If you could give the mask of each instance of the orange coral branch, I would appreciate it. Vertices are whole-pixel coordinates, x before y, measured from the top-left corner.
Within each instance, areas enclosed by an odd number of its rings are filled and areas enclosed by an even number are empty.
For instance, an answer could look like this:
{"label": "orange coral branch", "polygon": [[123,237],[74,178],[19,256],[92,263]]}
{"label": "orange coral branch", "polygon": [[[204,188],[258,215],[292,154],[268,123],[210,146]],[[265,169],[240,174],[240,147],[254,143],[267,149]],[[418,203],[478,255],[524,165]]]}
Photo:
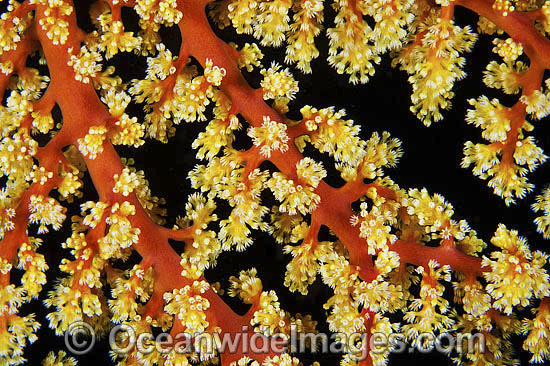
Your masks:
{"label": "orange coral branch", "polygon": [[528,14],[516,11],[512,12],[505,17],[492,7],[494,1],[488,0],[456,0],[454,3],[469,9],[489,19],[508,34],[517,42],[521,43],[524,47],[525,52],[532,62],[536,62],[546,69],[550,68],[550,40],[541,35],[533,25],[533,21]]}
{"label": "orange coral branch", "polygon": [[[375,155],[372,176],[361,172],[369,167],[359,164],[358,176],[337,189],[322,181],[313,183],[315,200],[310,200],[318,207],[307,211],[311,214],[309,230],[305,222],[297,228],[307,230],[301,249],[322,252],[326,244],[317,240],[321,226],[327,226],[344,245],[347,252],[344,256],[336,255],[347,273],[342,279],[345,294],[335,292],[336,301],[350,302],[350,317],[356,317],[354,326],[368,334],[376,327],[378,312],[394,311],[388,307],[389,298],[397,293],[405,294],[407,285],[403,286],[404,293],[383,287],[370,289],[366,286],[379,286],[384,277],[399,266],[399,275],[407,274],[406,263],[423,267],[417,271],[422,273],[420,308],[426,306],[432,310],[439,306],[441,321],[445,326],[446,300],[440,299],[444,288],[438,281],[449,281],[449,269],[463,273],[472,287],[479,285],[477,278],[492,274],[494,263],[489,259],[467,255],[461,251],[453,236],[460,242],[469,229],[464,222],[457,223],[450,219],[452,208],[440,197],[431,198],[426,193],[413,190],[408,194],[382,179],[366,184],[361,173],[372,178],[382,174],[374,170],[383,166],[392,166],[401,154],[394,141],[387,142],[385,134],[381,143],[389,152],[377,166],[378,149],[369,150]],[[92,127],[100,127],[109,133],[118,128],[125,105],[117,117],[101,102],[92,84],[87,84],[73,66],[74,50],[79,50],[85,35],[77,26],[75,12],[60,15],[63,21],[68,21],[68,38],[62,42],[52,42],[52,35],[44,28],[36,25],[49,16],[51,8],[40,1],[36,7],[36,16],[32,25],[16,50],[7,52],[1,59],[7,58],[15,62],[15,73],[25,66],[25,56],[40,46],[45,54],[51,77],[51,82],[46,92],[40,100],[32,102],[34,111],[50,111],[57,102],[63,115],[63,126],[44,148],[39,148],[35,157],[43,168],[56,174],[44,184],[35,183],[19,198],[15,212],[15,228],[4,235],[0,252],[0,260],[9,260],[0,270],[9,272],[17,254],[17,250],[26,241],[30,200],[33,195],[47,196],[60,182],[60,167],[67,163],[61,150],[70,145],[80,147],[82,139],[89,135]],[[214,34],[205,13],[206,0],[177,1],[177,9],[164,3],[158,6],[184,18],[170,23],[178,25],[182,38],[179,60],[158,60],[160,70],[165,66],[176,69],[170,76],[154,81],[155,87],[162,90],[160,100],[150,106],[153,110],[163,109],[175,96],[174,88],[181,73],[186,72],[187,57],[194,57],[206,70],[197,92],[205,96],[212,86],[220,85],[221,90],[230,101],[229,115],[240,113],[255,128],[260,128],[266,120],[281,124],[281,136],[287,129],[291,139],[288,149],[274,149],[270,156],[256,146],[238,154],[238,160],[246,162],[239,186],[253,183],[252,173],[263,161],[270,161],[288,178],[305,185],[306,178],[298,173],[297,165],[305,160],[294,142],[296,138],[306,135],[313,136],[303,121],[295,124],[280,111],[264,102],[265,90],[251,88],[236,65],[241,54]],[[175,313],[168,311],[169,296],[174,289],[189,288],[206,279],[196,274],[197,278],[182,276],[182,257],[170,246],[169,239],[184,241],[186,246],[195,238],[198,228],[194,224],[186,228],[172,230],[161,226],[147,213],[150,207],[141,205],[139,195],[130,191],[119,192],[117,178],[128,171],[110,139],[103,135],[98,156],[83,153],[85,163],[100,201],[110,206],[126,203],[133,209],[127,216],[132,229],[139,233],[134,239],[124,238],[135,251],[143,258],[139,267],[154,270],[154,283],[150,297],[141,311],[144,317],[162,320],[163,315]],[[462,28],[454,26],[451,21],[455,5],[461,5],[489,18],[523,45],[531,61],[530,69],[520,78],[524,96],[528,96],[540,86],[544,71],[550,64],[550,42],[540,35],[533,26],[533,21],[541,15],[535,12],[524,14],[515,12],[505,18],[493,10],[489,1],[457,0],[450,5],[442,7],[440,15],[446,25],[437,29],[447,33],[450,29],[462,32]],[[232,311],[212,287],[200,294],[209,304],[204,312],[208,319],[208,330],[221,328],[223,334],[235,335],[243,331],[243,326],[249,326],[263,306],[261,285],[250,279],[255,292],[245,300],[252,305],[247,313],[241,316]],[[357,225],[357,214],[352,208],[353,203],[366,197],[372,198],[374,190],[379,201],[391,207],[386,213],[372,215],[375,228],[377,218],[384,220],[376,229],[377,235]],[[503,149],[502,164],[512,164],[515,146],[524,123],[527,108],[519,102],[508,112],[512,122],[506,141],[494,145]],[[101,222],[87,232],[86,243],[90,256],[73,265],[78,276],[92,266],[94,258],[100,251],[102,240],[113,225],[105,220],[107,215],[102,213]],[[428,59],[442,58],[436,48],[452,54],[452,58],[461,53],[452,47],[453,39],[434,37],[439,44],[425,54]],[[344,10],[355,14],[343,16],[349,23],[356,14],[360,19],[369,12],[359,2],[353,1],[348,5],[341,5]],[[316,253],[310,262],[314,269],[307,273],[312,282],[317,273],[332,270],[319,265],[330,256]],[[502,247],[517,245],[522,242],[503,228],[495,242]],[[414,226],[418,218],[419,231],[403,233],[400,240],[390,232],[400,225],[399,218],[406,225]],[[109,1],[113,21],[121,20],[121,7],[141,3],[130,1],[122,3]],[[227,365],[248,353],[240,343],[238,353],[222,355],[222,364]],[[467,30],[459,39],[464,49],[469,49],[475,37]],[[441,239],[441,245],[434,247],[421,244],[425,234]],[[414,47],[425,46],[423,37],[430,32],[418,34],[404,54]],[[411,326],[415,323],[414,314],[420,303],[413,302],[406,317]],[[448,107],[446,98],[452,96],[449,85],[444,99],[433,103],[435,109]],[[188,330],[184,322],[177,322],[172,328],[172,333]],[[389,37],[384,47],[391,48],[388,44],[403,44],[405,37],[393,39]],[[28,114],[21,123],[22,128],[31,128],[33,120]],[[109,280],[117,276],[116,271],[107,264],[105,271]],[[219,124],[229,130],[227,110],[223,110],[224,116]],[[19,13],[28,12],[32,7],[28,1],[18,8]],[[434,217],[433,223],[423,223],[424,215],[423,210]],[[0,287],[9,284],[9,275],[0,275]],[[393,301],[403,310],[407,308],[407,299]],[[4,317],[0,317],[0,331],[5,331],[8,323]],[[4,91],[10,74],[0,80],[0,90]],[[164,117],[176,116],[177,110],[163,110]],[[274,353],[250,355],[260,361]],[[486,316],[494,320],[500,315],[492,309]],[[99,53],[90,49],[86,57],[100,57]],[[81,283],[70,285],[80,290],[89,290]],[[416,15],[420,18],[430,17],[431,21],[435,19],[427,12]],[[521,304],[530,299],[530,295],[520,294]],[[287,90],[287,97],[293,96],[298,87]],[[372,365],[373,359],[369,356],[361,365]],[[374,248],[372,237],[383,238],[375,243],[379,248]],[[366,203],[360,207],[362,218],[367,207]],[[491,295],[485,294],[486,302],[490,308]],[[526,254],[520,264],[531,263]],[[203,108],[213,97],[206,96]],[[378,144],[376,136],[367,143]],[[498,300],[493,299],[495,309],[499,309]],[[320,164],[314,170],[325,172]],[[254,329],[249,327],[246,331],[252,336]],[[459,67],[455,65],[457,75],[462,75]],[[372,208],[372,212],[381,207],[377,203]],[[402,11],[391,4],[393,12]],[[536,298],[548,298],[541,292]],[[372,302],[369,296],[381,296]],[[400,21],[407,26],[412,20]],[[338,267],[336,262],[325,267]],[[361,26],[370,27],[363,20]],[[429,64],[444,65],[438,61]],[[295,82],[291,77],[284,81]],[[436,5],[431,0],[428,7]],[[387,235],[377,234],[386,230]],[[533,271],[540,270],[533,264]],[[314,23],[308,17],[306,23]],[[405,196],[414,202],[406,202]],[[380,308],[375,311],[371,308],[376,306]],[[90,290],[100,293],[98,288]],[[348,61],[343,61],[345,69]],[[428,66],[426,72],[432,73]],[[448,75],[453,81],[455,76]],[[220,103],[229,103],[224,99]]]}
{"label": "orange coral branch", "polygon": [[[281,121],[282,117],[255,94],[255,90],[251,88],[245,80],[233,61],[221,46],[223,41],[217,38],[210,28],[205,14],[200,7],[196,6],[191,2],[184,2],[182,10],[187,15],[179,25],[180,31],[194,41],[186,45],[186,49],[203,64],[207,58],[212,59],[215,64],[226,69],[226,74],[220,87],[229,97],[236,107],[252,126],[259,126],[264,116],[269,116],[271,119]],[[351,203],[364,194],[370,186],[380,189],[382,195],[391,198],[395,198],[395,194],[390,189],[371,184],[367,185],[358,181],[354,183],[349,183],[338,190],[321,181],[315,192],[321,197],[321,202],[315,213],[320,223],[329,227],[347,247],[350,254],[350,263],[367,269],[372,267],[372,256],[368,254],[364,240],[359,237],[358,229],[351,226],[349,220],[354,213],[351,209]],[[470,265],[461,265],[459,260],[451,260],[452,255],[458,254],[458,250],[454,249],[449,252],[432,250],[428,247],[423,247],[419,245],[409,244],[403,246],[404,260],[412,264],[426,265],[430,259],[435,259],[442,264],[453,264],[457,266],[456,270],[478,274],[482,273],[480,260],[475,258],[466,262]],[[293,145],[283,154],[276,152],[269,160],[274,164],[286,175],[290,177],[296,176],[296,163],[303,157]],[[426,248],[429,254],[420,257],[411,254],[415,250],[422,254]],[[467,257],[463,254],[460,258]]]}

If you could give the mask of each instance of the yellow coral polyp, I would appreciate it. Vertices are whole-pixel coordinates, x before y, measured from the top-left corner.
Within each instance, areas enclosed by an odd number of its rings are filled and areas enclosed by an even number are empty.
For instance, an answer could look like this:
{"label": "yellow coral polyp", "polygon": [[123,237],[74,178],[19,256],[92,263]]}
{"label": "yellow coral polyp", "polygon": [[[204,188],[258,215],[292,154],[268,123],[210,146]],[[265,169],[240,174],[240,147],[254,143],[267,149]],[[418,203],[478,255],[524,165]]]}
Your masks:
{"label": "yellow coral polyp", "polygon": [[520,199],[533,190],[533,185],[529,183],[525,173],[526,169],[516,165],[500,164],[494,167],[490,172],[491,179],[489,181],[488,186],[493,189],[494,193],[504,198],[506,204],[509,205],[515,202],[515,197]]}
{"label": "yellow coral polyp", "polygon": [[7,7],[7,13],[2,15],[0,22],[0,55],[8,51],[15,50],[17,46],[17,43],[21,41],[21,35],[25,30],[29,24],[28,17],[9,17],[5,15],[15,11],[21,4],[16,1],[10,0]]}
{"label": "yellow coral polyp", "polygon": [[[34,314],[22,317],[17,315],[12,315],[6,318],[6,314],[0,312],[0,321],[7,325],[0,338],[0,353],[2,356],[1,360],[7,364],[20,364],[26,361],[23,357],[23,350],[26,345],[34,343],[38,338],[35,334],[41,326],[35,319]],[[9,291],[6,293],[0,289],[0,294],[4,296],[8,296],[12,295]]]}
{"label": "yellow coral polyp", "polygon": [[532,208],[534,212],[543,214],[535,219],[535,223],[537,226],[537,231],[542,234],[543,234],[545,238],[550,238],[550,187],[546,187],[541,194],[536,197],[536,202],[532,204]]}
{"label": "yellow coral polyp", "polygon": [[44,115],[41,113],[37,111],[33,111],[32,114],[33,120],[32,124],[36,129],[42,133],[46,134],[47,133],[54,127],[54,121],[51,115]]}
{"label": "yellow coral polyp", "polygon": [[227,6],[227,11],[226,15],[238,33],[244,33],[249,34],[253,33],[253,27],[257,13],[258,1],[254,0],[239,0],[230,2]]}
{"label": "yellow coral polyp", "polygon": [[[261,67],[261,60],[264,56],[258,46],[254,43],[252,44],[246,43],[239,52],[239,57],[237,61],[239,68],[246,68],[246,70],[250,72],[256,67]],[[233,48],[237,46],[232,44]]]}
{"label": "yellow coral polyp", "polygon": [[248,134],[252,139],[254,145],[260,148],[260,153],[267,158],[271,157],[272,151],[278,151],[282,153],[286,152],[288,149],[288,143],[289,138],[286,132],[287,128],[285,124],[274,121],[268,116],[264,116],[262,124],[260,127],[252,127],[248,130]]}
{"label": "yellow coral polyp", "polygon": [[131,52],[140,49],[142,40],[141,37],[134,37],[133,32],[124,32],[123,22],[117,20],[108,26],[106,32],[103,33],[100,38],[99,49],[105,52],[106,59],[109,59],[120,52]]}
{"label": "yellow coral polyp", "polygon": [[293,181],[288,179],[282,173],[274,173],[272,178],[268,182],[267,184],[274,194],[277,200],[282,201],[278,209],[282,212],[287,212],[291,215],[295,215],[299,212],[304,215],[315,210],[320,202],[320,198],[314,191],[315,186],[298,184]]}
{"label": "yellow coral polyp", "polygon": [[93,228],[99,223],[103,216],[105,210],[110,204],[103,202],[99,202],[87,201],[81,205],[81,209],[83,216],[87,210],[90,210],[90,213],[86,214],[82,222],[83,224]]}
{"label": "yellow coral polyp", "polygon": [[492,6],[493,8],[494,9],[500,12],[502,16],[508,16],[508,14],[516,10],[513,4],[510,0],[495,0]]}
{"label": "yellow coral polyp", "polygon": [[234,276],[229,277],[230,285],[229,295],[235,297],[240,297],[244,303],[251,304],[255,302],[253,301],[259,300],[259,296],[262,291],[262,284],[261,280],[257,276],[257,271],[254,267],[253,269],[241,271],[238,278]]}
{"label": "yellow coral polyp", "polygon": [[99,240],[100,254],[103,259],[107,259],[113,257],[123,257],[123,251],[135,244],[138,243],[141,230],[132,226],[128,217],[135,214],[135,207],[125,200],[121,205],[117,201],[111,208],[111,214],[105,219],[105,223],[109,225],[108,233],[104,237]]}
{"label": "yellow coral polyp", "polygon": [[538,308],[534,309],[536,315],[534,319],[526,319],[522,324],[522,333],[527,334],[527,337],[523,344],[523,349],[527,350],[533,355],[529,362],[534,363],[544,363],[544,361],[550,359],[550,305],[549,300],[547,297]]}
{"label": "yellow coral polyp", "polygon": [[175,315],[177,319],[185,328],[189,334],[202,334],[210,325],[206,312],[210,307],[210,302],[202,296],[209,288],[209,284],[205,281],[195,281],[190,285],[165,293],[163,298],[166,303],[164,308],[167,313]]}
{"label": "yellow coral polyp", "polygon": [[121,323],[135,318],[138,313],[138,300],[144,302],[150,298],[153,284],[153,271],[151,267],[145,268],[139,265],[136,265],[122,276],[117,278],[112,292],[113,299],[108,301],[109,307],[112,311],[114,316],[113,321],[116,323]]}
{"label": "yellow coral polyp", "polygon": [[438,122],[444,118],[440,111],[451,108],[450,100],[454,95],[452,88],[456,81],[463,79],[466,75],[462,70],[465,59],[458,56],[462,53],[471,51],[477,37],[468,26],[463,28],[455,25],[453,20],[442,19],[433,13],[419,25],[423,35],[420,44],[412,46],[412,50],[404,49],[401,55],[394,60],[394,64],[401,64],[401,67],[411,75],[409,79],[413,87],[411,111],[428,126],[433,122]]}
{"label": "yellow coral polyp", "polygon": [[238,251],[243,251],[254,242],[249,237],[251,233],[250,228],[254,229],[269,230],[267,224],[262,221],[262,216],[267,212],[267,208],[261,205],[259,197],[261,192],[265,187],[267,176],[266,172],[261,172],[256,168],[248,177],[248,185],[241,183],[237,183],[235,187],[228,187],[221,193],[220,197],[228,200],[233,209],[228,219],[220,221],[221,228],[218,236],[223,243],[222,247],[226,250],[235,246]]}
{"label": "yellow coral polyp", "polygon": [[[342,166],[346,166],[357,167],[365,156],[365,149],[366,143],[359,138],[360,126],[356,125],[350,120],[344,120],[345,110],[334,111],[334,108],[326,108],[319,110],[306,105],[300,110],[303,117],[302,121],[305,125],[306,129],[311,132],[304,140],[297,140],[299,144],[299,148],[303,149],[304,142],[309,141],[320,151],[328,153],[335,159],[337,163],[342,163]],[[345,178],[349,178],[343,174]]]}
{"label": "yellow coral polyp", "polygon": [[41,195],[32,195],[28,206],[29,214],[29,222],[39,224],[38,234],[48,232],[47,226],[51,225],[54,230],[59,230],[66,217],[65,212],[66,212],[66,208],[62,206],[52,197],[45,197]]}
{"label": "yellow coral polyp", "polygon": [[54,351],[51,351],[43,361],[41,366],[76,366],[77,362],[75,358],[67,356],[66,352],[62,351],[58,351],[57,355]]}
{"label": "yellow coral polyp", "polygon": [[137,172],[133,172],[128,168],[124,168],[120,175],[116,174],[113,178],[115,182],[115,184],[113,188],[113,192],[122,194],[123,196],[127,196],[134,191],[134,189],[138,187],[140,183]]}
{"label": "yellow coral polyp", "polygon": [[14,68],[13,62],[9,60],[8,61],[0,63],[0,72],[5,75],[9,75],[13,72]]}
{"label": "yellow coral polyp", "polygon": [[221,83],[226,73],[226,70],[217,66],[213,65],[213,63],[211,59],[207,59],[205,62],[205,66],[204,75],[207,81],[211,84],[215,86],[219,86]]}
{"label": "yellow coral polyp", "polygon": [[145,135],[145,129],[143,124],[139,123],[136,117],[130,117],[126,114],[122,114],[122,116],[115,122],[115,126],[108,132],[110,138],[113,144],[118,145],[123,145],[132,146],[137,148],[146,142],[142,139]]}
{"label": "yellow coral polyp", "polygon": [[[16,213],[14,209],[12,208],[6,207],[2,207],[0,210],[0,237],[4,237],[5,233],[14,229],[15,225],[12,219],[15,217]],[[2,199],[6,199],[7,198],[3,195]],[[6,203],[5,203],[0,206],[6,206]]]}
{"label": "yellow coral polyp", "polygon": [[177,0],[138,0],[136,3],[135,10],[142,19],[148,21],[152,21],[159,24],[163,24],[169,26],[178,23],[184,14],[177,8]]}
{"label": "yellow coral polyp", "polygon": [[44,255],[36,252],[37,247],[40,242],[33,238],[28,238],[31,244],[25,243],[19,248],[17,268],[24,270],[25,272],[21,280],[22,286],[26,291],[28,296],[32,298],[37,298],[42,288],[42,286],[46,284],[46,275],[45,273],[49,268],[45,260]]}
{"label": "yellow coral polyp", "polygon": [[106,137],[107,132],[107,128],[103,126],[92,126],[84,137],[78,139],[78,148],[81,153],[85,156],[92,160],[96,158],[103,150],[103,143]]}
{"label": "yellow coral polyp", "polygon": [[388,217],[381,212],[380,208],[374,205],[369,211],[367,204],[363,203],[361,206],[360,232],[360,236],[366,239],[368,248],[368,253],[373,255],[380,251],[387,251],[388,245],[393,243],[397,238],[394,234],[390,234],[391,229],[390,225],[394,219],[392,214]]}
{"label": "yellow coral polyp", "polygon": [[192,148],[198,149],[197,157],[201,159],[205,158],[209,160],[213,158],[221,149],[227,147],[234,139],[234,131],[241,127],[237,117],[233,115],[234,116],[227,116],[229,120],[229,125],[226,120],[216,119],[210,122],[206,128],[206,132],[201,132],[197,138],[192,144]]}
{"label": "yellow coral polyp", "polygon": [[511,38],[505,39],[507,40],[495,39],[493,40],[493,44],[495,44],[493,51],[503,58],[507,62],[515,61],[517,58],[523,54],[523,48],[521,43],[517,43]]}
{"label": "yellow coral polyp", "polygon": [[29,174],[34,164],[33,161],[33,157],[36,153],[38,148],[38,143],[28,135],[27,131],[23,129],[15,134],[11,137],[7,137],[0,141],[0,173],[4,176],[8,177],[13,180],[22,179]]}
{"label": "yellow coral polyp", "polygon": [[73,11],[73,7],[63,0],[36,0],[37,3],[47,6],[44,12],[44,16],[39,21],[40,26],[54,45],[62,45],[66,43],[69,35],[69,24],[65,18],[65,17],[70,15]]}
{"label": "yellow coral polyp", "polygon": [[431,197],[426,189],[419,190],[413,189],[409,191],[409,197],[404,198],[402,202],[402,206],[407,208],[407,212],[410,214],[418,215],[419,224],[426,227],[425,232],[435,239],[436,238],[448,239],[452,237],[458,240],[463,240],[470,229],[468,223],[464,220],[457,222],[450,219],[454,212],[453,206],[446,201],[443,196],[436,194]]}
{"label": "yellow coral polyp", "polygon": [[325,261],[331,253],[332,248],[329,242],[324,242],[314,243],[306,242],[296,246],[285,246],[285,252],[290,253],[293,258],[287,265],[284,283],[288,287],[290,291],[298,291],[305,296],[308,292],[308,286],[314,282],[321,268],[321,263]]}
{"label": "yellow coral polyp", "polygon": [[254,26],[254,36],[260,39],[260,43],[263,45],[279,46],[286,38],[286,33],[289,29],[289,24],[290,18],[288,14],[292,6],[292,1],[288,0],[272,0],[264,2],[262,1],[258,2],[258,8],[259,12],[256,14],[256,18]]}
{"label": "yellow coral polyp", "polygon": [[[97,51],[89,50],[84,46],[80,49],[80,53],[77,55],[71,54],[68,65],[72,67],[75,73],[74,79],[83,83],[87,84],[101,71],[102,67],[100,63],[102,59],[101,55]],[[69,49],[68,53],[72,53],[72,49]]]}
{"label": "yellow coral polyp", "polygon": [[322,28],[321,24],[323,20],[323,11],[324,7],[322,0],[301,0],[294,6],[300,9],[294,13],[293,22],[290,26],[290,34],[288,38],[288,46],[286,49],[286,54],[285,61],[291,61],[296,63],[297,68],[306,73],[312,73],[311,61],[319,56],[319,52],[315,45],[314,40],[320,33]]}
{"label": "yellow coral polyp", "polygon": [[[523,95],[520,99],[522,103],[526,105],[526,111],[537,119],[542,119],[550,114],[550,90],[547,90],[544,92],[540,90],[535,90],[529,95]],[[545,83],[550,84],[550,79]]]}
{"label": "yellow coral polyp", "polygon": [[467,122],[483,129],[482,137],[491,142],[501,142],[506,140],[507,134],[511,129],[510,122],[507,113],[507,109],[496,99],[489,100],[486,96],[482,96],[476,100],[472,99],[467,102],[475,108],[468,110],[466,118]]}
{"label": "yellow coral polyp", "polygon": [[374,18],[376,24],[369,38],[374,42],[374,46],[376,53],[383,53],[390,51],[397,50],[403,46],[406,41],[407,34],[406,27],[414,21],[415,17],[414,10],[415,2],[411,0],[379,0],[363,4],[364,8],[361,12],[366,13]]}
{"label": "yellow coral polyp", "polygon": [[283,353],[283,354],[275,356],[267,356],[262,365],[265,366],[297,366],[300,362],[298,358],[290,356],[288,353]]}
{"label": "yellow coral polyp", "polygon": [[454,320],[446,314],[449,312],[449,301],[443,298],[444,286],[438,281],[450,281],[451,278],[449,266],[440,266],[436,261],[432,260],[428,264],[428,268],[422,267],[417,267],[417,272],[422,274],[422,279],[419,298],[413,300],[408,307],[409,311],[405,314],[404,318],[407,323],[401,328],[406,333],[407,338],[411,340],[413,345],[420,345],[424,347],[434,340],[433,339],[417,336],[422,333],[430,333],[443,332],[451,328],[454,324]]}
{"label": "yellow coral polyp", "polygon": [[116,117],[122,116],[126,109],[126,108],[131,101],[131,97],[127,93],[123,92],[118,92],[114,89],[109,89],[106,94],[101,97],[101,101],[107,105],[110,114]]}
{"label": "yellow coral polyp", "polygon": [[254,313],[250,324],[254,326],[254,330],[268,336],[282,331],[286,324],[285,319],[286,321],[287,316],[286,312],[280,308],[278,297],[274,290],[264,291],[261,294],[257,305],[259,309]]}
{"label": "yellow coral polyp", "polygon": [[500,225],[491,241],[496,246],[503,250],[491,253],[490,259],[484,256],[483,265],[490,267],[492,271],[484,273],[488,283],[487,290],[494,300],[492,307],[510,315],[514,306],[527,306],[532,298],[541,298],[550,295],[550,277],[543,267],[548,261],[548,256],[540,251],[530,252],[525,239],[519,236],[516,230],[508,230],[504,225]]}
{"label": "yellow coral polyp", "polygon": [[294,99],[295,95],[298,91],[298,82],[294,80],[293,76],[290,73],[289,69],[280,70],[281,66],[274,63],[269,69],[260,71],[264,78],[261,83],[264,93],[264,99],[272,99],[285,97],[290,99]]}
{"label": "yellow coral polyp", "polygon": [[474,316],[479,316],[486,313],[491,307],[491,296],[484,290],[482,285],[478,280],[466,279],[465,280],[454,284],[455,288],[455,299],[456,299],[462,302],[465,312]]}

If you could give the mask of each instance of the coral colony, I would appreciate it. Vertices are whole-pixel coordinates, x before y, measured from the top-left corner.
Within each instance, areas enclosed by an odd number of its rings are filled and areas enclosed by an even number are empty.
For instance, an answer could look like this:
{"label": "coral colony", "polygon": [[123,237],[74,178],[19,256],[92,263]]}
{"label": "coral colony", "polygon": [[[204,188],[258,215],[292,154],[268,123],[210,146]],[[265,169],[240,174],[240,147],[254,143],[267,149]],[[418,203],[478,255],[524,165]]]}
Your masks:
{"label": "coral colony", "polygon": [[[462,165],[484,181],[509,205],[535,189],[527,175],[547,159],[532,134],[538,120],[550,114],[550,79],[544,80],[544,71],[550,68],[550,0],[230,0],[12,0],[4,1],[0,25],[0,173],[2,181],[0,210],[0,365],[24,364],[40,327],[50,327],[61,337],[74,322],[85,321],[99,337],[116,325],[125,324],[139,332],[163,331],[172,334],[235,334],[248,325],[249,332],[270,343],[275,333],[314,332],[318,324],[309,315],[291,314],[283,309],[275,291],[264,289],[255,268],[232,274],[227,289],[206,280],[203,271],[214,266],[222,251],[243,251],[253,243],[255,231],[268,232],[291,256],[283,281],[290,291],[305,294],[318,275],[332,291],[326,304],[328,328],[341,336],[402,333],[409,344],[419,343],[419,334],[480,333],[485,337],[468,352],[448,354],[456,365],[515,365],[519,352],[529,352],[533,364],[550,361],[550,284],[547,253],[531,250],[521,234],[500,224],[488,245],[466,223],[453,217],[453,207],[441,195],[422,189],[402,189],[383,170],[395,166],[402,155],[400,141],[385,132],[374,132],[369,139],[360,138],[360,128],[338,106],[325,108],[303,105],[289,118],[289,104],[300,88],[285,63],[294,65],[296,72],[312,73],[311,62],[321,55],[315,44],[323,36],[328,42],[327,62],[352,83],[366,83],[383,57],[390,57],[395,67],[404,70],[412,87],[411,110],[426,126],[444,119],[441,112],[451,108],[454,84],[466,77],[463,66],[479,35],[493,38],[495,59],[486,66],[482,82],[516,98],[511,107],[483,95],[471,100],[465,121],[479,128],[484,142],[466,142]],[[186,214],[166,224],[165,200],[153,194],[144,172],[135,168],[133,159],[119,157],[118,144],[138,149],[152,139],[166,142],[187,123],[203,123],[205,128],[191,144],[201,162],[187,173],[195,191],[186,198]],[[135,347],[125,354],[111,353],[113,365],[156,365],[221,364],[227,366],[295,366],[303,361],[287,352],[249,352],[239,345],[232,353],[197,347],[187,352],[155,350],[146,354]],[[372,350],[360,339],[343,350],[342,365],[386,365],[392,345]],[[134,53],[147,59],[143,78],[123,83],[116,67],[105,64],[119,53]],[[537,188],[535,225],[541,234],[550,238],[550,189]],[[50,284],[48,273],[53,270],[41,250],[58,244],[67,254],[57,270],[63,274]],[[345,184],[337,188],[327,184],[327,162],[303,154],[314,148],[328,157]],[[43,365],[75,365],[78,357],[56,349],[43,360]],[[257,42],[227,43],[216,36],[213,27],[248,35]],[[224,291],[250,305],[244,316],[233,311],[219,295]],[[182,35],[177,56],[160,39],[163,28]],[[458,26],[453,17],[458,6],[477,15],[471,26]],[[30,302],[45,306],[48,320],[42,325],[23,305]],[[68,220],[73,225],[61,245],[43,235],[61,228]],[[287,57],[277,63],[264,57],[265,49],[284,45]],[[80,5],[95,30],[86,32],[76,21]],[[127,30],[122,15],[127,10],[135,13],[139,29]],[[241,72],[258,74],[262,86],[252,89]],[[83,193],[85,173],[98,196],[87,199]],[[70,204],[78,204],[80,215],[68,217]],[[322,227],[330,228],[330,240],[319,240]],[[128,105],[138,105],[143,115],[133,117]],[[261,193],[272,195],[274,204],[265,205]],[[141,259],[121,270],[134,253]],[[454,298],[442,296],[446,287],[454,291]],[[179,255],[169,240],[184,248]],[[268,160],[277,171],[263,168]],[[248,150],[236,146],[246,139]],[[45,286],[52,289],[39,301]],[[230,209],[219,211],[220,201]],[[57,107],[62,118],[51,112]]]}

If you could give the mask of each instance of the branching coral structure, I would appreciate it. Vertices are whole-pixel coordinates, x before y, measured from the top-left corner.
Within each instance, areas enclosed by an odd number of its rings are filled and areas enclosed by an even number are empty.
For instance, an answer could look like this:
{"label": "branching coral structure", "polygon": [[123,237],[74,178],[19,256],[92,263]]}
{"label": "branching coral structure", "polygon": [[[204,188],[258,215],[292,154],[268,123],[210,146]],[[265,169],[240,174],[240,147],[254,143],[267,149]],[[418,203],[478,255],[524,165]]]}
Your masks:
{"label": "branching coral structure", "polygon": [[[482,334],[484,343],[474,343],[469,352],[449,352],[449,361],[459,365],[515,365],[521,348],[534,364],[550,361],[550,282],[547,253],[531,248],[519,232],[500,224],[487,244],[441,195],[423,188],[403,188],[386,174],[403,156],[400,140],[381,130],[364,139],[361,127],[335,106],[296,106],[300,85],[287,64],[305,74],[316,72],[312,62],[321,56],[352,84],[367,83],[385,56],[407,76],[411,87],[410,111],[426,125],[443,122],[445,110],[451,110],[455,86],[466,77],[465,62],[480,36],[492,37],[496,60],[487,64],[482,83],[505,94],[506,102],[483,95],[470,100],[464,121],[480,129],[485,143],[466,141],[462,166],[471,169],[509,206],[535,189],[526,176],[548,160],[533,134],[540,120],[550,114],[550,79],[543,78],[550,67],[550,1],[528,0],[218,0],[8,0],[0,20],[0,172],[0,366],[25,364],[40,327],[49,327],[62,339],[75,323],[84,322],[100,338],[116,325],[131,327],[137,333],[216,335],[214,347],[201,346],[182,352],[164,347],[157,339],[148,339],[149,353],[138,347],[111,354],[113,365],[157,365],[292,366],[304,363],[289,349],[254,352],[241,341],[231,352],[221,352],[220,338],[243,333],[271,345],[295,331],[315,334],[318,323],[311,316],[286,312],[275,291],[264,288],[255,267],[228,275],[227,289],[204,276],[225,251],[243,252],[253,244],[258,231],[274,237],[289,257],[283,282],[290,291],[305,296],[318,277],[332,292],[324,305],[328,329],[342,337],[402,334],[407,344],[426,346],[426,334]],[[166,143],[189,122],[205,125],[187,149],[194,149],[199,163],[187,173],[194,192],[185,198],[185,215],[168,218],[164,200],[151,190],[147,175],[119,152],[139,149],[153,139]],[[343,347],[341,365],[387,365],[393,344],[373,348],[361,337]],[[546,237],[550,236],[550,193],[548,188],[540,190],[533,203],[536,229]],[[147,60],[141,76],[126,81],[111,61],[124,53]],[[43,365],[75,365],[78,357],[55,349],[43,361]],[[476,14],[477,24],[460,26],[453,17],[458,7]],[[244,315],[234,311],[221,296],[225,292],[249,306]],[[57,246],[65,257],[53,266],[44,256],[43,247]],[[266,48],[285,46],[285,60],[265,60]],[[224,27],[250,41],[235,44],[218,37]],[[47,321],[41,325],[27,305],[42,302]],[[61,244],[51,239],[50,233],[71,226]],[[177,51],[164,43],[166,33],[178,35]],[[246,77],[254,72],[261,82],[254,89]],[[333,173],[344,183],[336,187],[327,181]],[[328,47],[324,56],[317,45],[324,36]],[[54,270],[61,274],[55,281],[49,274]]]}

